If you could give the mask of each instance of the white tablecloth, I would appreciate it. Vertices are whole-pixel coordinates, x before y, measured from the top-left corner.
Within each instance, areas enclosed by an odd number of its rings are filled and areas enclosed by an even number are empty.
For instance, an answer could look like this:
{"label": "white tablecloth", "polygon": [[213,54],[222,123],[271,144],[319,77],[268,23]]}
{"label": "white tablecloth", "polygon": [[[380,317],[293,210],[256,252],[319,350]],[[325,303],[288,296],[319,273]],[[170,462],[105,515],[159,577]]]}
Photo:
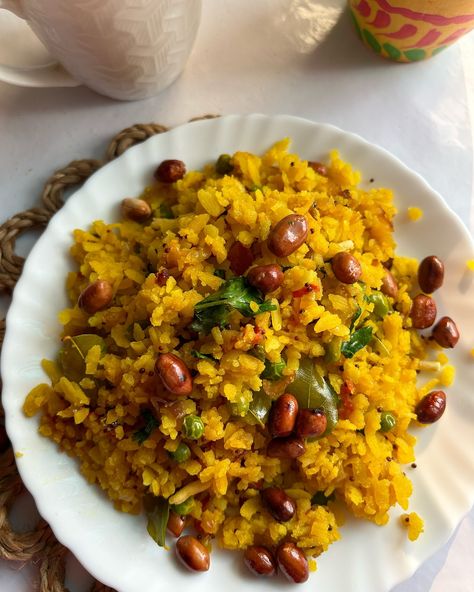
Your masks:
{"label": "white tablecloth", "polygon": [[[134,123],[155,121],[172,126],[204,113],[287,113],[337,125],[384,147],[426,178],[473,231],[474,36],[467,37],[432,60],[408,65],[389,63],[370,53],[356,38],[342,0],[205,0],[201,27],[195,47],[184,73],[171,87],[156,98],[136,103],[120,103],[97,95],[85,88],[37,90],[13,87],[0,83],[0,194],[3,219],[35,204],[43,183],[53,170],[76,158],[101,157],[107,142],[115,132]],[[474,511],[470,512],[448,543],[409,580],[395,588],[396,592],[465,592],[474,590],[474,564],[471,557],[474,540]],[[0,562],[0,591],[5,592],[30,592],[34,590],[30,568]],[[68,582],[71,592],[84,592],[90,580],[79,564],[71,558]],[[26,498],[15,512],[16,523],[26,528],[33,519],[32,503]],[[2,15],[0,11],[0,61],[2,57]],[[25,253],[32,240],[24,240],[21,247]]]}

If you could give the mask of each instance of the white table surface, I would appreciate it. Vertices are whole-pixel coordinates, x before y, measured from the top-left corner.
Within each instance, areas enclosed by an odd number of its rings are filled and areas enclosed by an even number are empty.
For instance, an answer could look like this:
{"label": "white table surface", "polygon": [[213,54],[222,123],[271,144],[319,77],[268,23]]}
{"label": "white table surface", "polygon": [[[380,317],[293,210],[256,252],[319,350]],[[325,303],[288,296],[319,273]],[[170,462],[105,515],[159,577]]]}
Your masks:
{"label": "white table surface", "polygon": [[[36,204],[43,183],[53,170],[81,157],[101,157],[108,141],[114,133],[134,123],[155,121],[172,126],[204,113],[286,113],[336,125],[348,131],[355,132],[390,151],[422,175],[446,200],[473,233],[474,227],[474,178],[473,155],[474,117],[474,34],[470,35],[431,61],[406,65],[392,64],[370,53],[355,36],[342,0],[204,0],[202,21],[196,44],[184,73],[172,86],[156,98],[134,103],[120,103],[97,95],[83,87],[71,89],[26,89],[0,84],[0,193],[2,221],[17,212]],[[468,592],[474,590],[474,564],[472,560],[474,541],[474,513],[474,509],[464,519],[448,543],[420,568],[412,578],[396,587],[393,592]],[[0,592],[31,592],[36,589],[33,567],[0,562]],[[68,585],[72,592],[86,592],[91,580],[74,558],[69,558]],[[14,512],[15,522],[24,529],[34,521],[35,513],[31,499],[26,495]],[[20,35],[13,35],[9,43],[16,43],[15,55],[21,61],[22,51],[32,46]],[[5,18],[0,11],[0,60],[4,58]],[[24,240],[20,246],[25,253],[33,240]]]}

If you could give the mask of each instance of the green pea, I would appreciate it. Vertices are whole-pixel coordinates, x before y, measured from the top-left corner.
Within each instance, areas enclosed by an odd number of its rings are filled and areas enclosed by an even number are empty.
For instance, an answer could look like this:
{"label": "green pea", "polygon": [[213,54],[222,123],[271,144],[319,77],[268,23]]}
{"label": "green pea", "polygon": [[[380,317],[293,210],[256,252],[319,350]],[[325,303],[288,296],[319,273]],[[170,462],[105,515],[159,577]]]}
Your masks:
{"label": "green pea", "polygon": [[179,504],[171,505],[171,509],[177,514],[180,516],[184,516],[189,514],[192,510],[194,506],[194,499],[195,498],[191,497]]}
{"label": "green pea", "polygon": [[381,414],[381,419],[380,421],[381,425],[380,430],[383,432],[387,432],[391,430],[395,427],[396,423],[396,419],[395,417],[391,412],[387,411],[383,411]]}
{"label": "green pea", "polygon": [[237,401],[230,403],[230,407],[232,415],[237,416],[244,417],[249,410],[249,401],[242,397]]}
{"label": "green pea", "polygon": [[184,443],[182,441],[174,452],[169,452],[170,457],[178,463],[182,463],[190,459],[191,453],[190,448]]}
{"label": "green pea", "polygon": [[217,159],[215,167],[218,174],[223,175],[231,173],[233,169],[233,165],[231,160],[231,156],[228,154],[221,154]]}
{"label": "green pea", "polygon": [[325,361],[328,363],[334,363],[338,362],[341,356],[341,349],[342,339],[339,337],[335,337],[327,344],[325,352]]}
{"label": "green pea", "polygon": [[380,318],[384,318],[389,311],[390,308],[388,300],[386,296],[380,292],[375,292],[367,297],[367,300],[375,305],[373,310],[374,314]]}
{"label": "green pea", "polygon": [[202,420],[199,416],[193,415],[189,415],[184,418],[183,425],[184,433],[187,438],[195,440],[199,439],[203,435],[204,431],[204,424]]}

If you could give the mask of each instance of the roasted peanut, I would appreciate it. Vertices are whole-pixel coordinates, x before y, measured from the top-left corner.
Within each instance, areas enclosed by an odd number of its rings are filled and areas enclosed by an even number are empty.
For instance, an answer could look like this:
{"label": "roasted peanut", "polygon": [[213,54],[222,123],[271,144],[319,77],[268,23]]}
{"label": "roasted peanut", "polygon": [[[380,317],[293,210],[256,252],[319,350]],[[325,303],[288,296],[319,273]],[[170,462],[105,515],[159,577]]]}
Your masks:
{"label": "roasted peanut", "polygon": [[314,170],[314,171],[323,176],[327,176],[328,172],[328,169],[326,165],[317,161],[308,161],[308,166]]}
{"label": "roasted peanut", "polygon": [[137,222],[143,222],[150,218],[152,211],[150,205],[145,201],[140,199],[130,198],[124,198],[121,203],[121,209],[123,217]]}
{"label": "roasted peanut", "polygon": [[396,281],[392,273],[388,270],[386,270],[383,280],[382,279],[381,292],[385,295],[396,299],[398,295],[398,286]]}
{"label": "roasted peanut", "polygon": [[434,423],[440,419],[444,412],[446,407],[446,394],[442,391],[432,391],[425,396],[418,404],[415,411],[417,416],[417,420],[421,423],[426,424]]}
{"label": "roasted peanut", "polygon": [[356,282],[360,279],[362,272],[361,266],[358,260],[354,256],[347,252],[339,252],[331,259],[331,266],[335,276],[339,281],[345,284],[352,284]]}
{"label": "roasted peanut", "polygon": [[444,264],[437,256],[428,256],[422,260],[419,266],[418,273],[418,282],[422,291],[429,294],[442,286],[444,278]]}
{"label": "roasted peanut", "polygon": [[305,217],[301,215],[291,214],[279,221],[271,231],[268,238],[268,247],[272,253],[279,257],[287,257],[299,248],[305,242],[308,232],[308,225]]}
{"label": "roasted peanut", "polygon": [[113,289],[111,284],[104,280],[96,280],[96,281],[88,285],[81,293],[78,300],[78,306],[84,310],[89,314],[92,314],[107,307],[111,302],[113,298]]}
{"label": "roasted peanut", "polygon": [[284,542],[278,547],[276,555],[279,568],[288,580],[295,583],[302,583],[308,580],[309,574],[309,570],[307,558],[301,549],[291,542]]}
{"label": "roasted peanut", "polygon": [[280,265],[274,264],[268,264],[254,267],[250,269],[247,275],[247,278],[250,284],[260,290],[265,294],[266,294],[275,290],[281,285],[284,279],[284,275]]}
{"label": "roasted peanut", "polygon": [[185,566],[194,571],[204,572],[208,570],[210,565],[210,558],[209,553],[205,546],[196,538],[190,535],[180,537],[176,544],[176,548],[177,556]]}
{"label": "roasted peanut", "polygon": [[289,436],[294,428],[298,412],[298,401],[292,394],[284,393],[273,404],[270,411],[268,422],[268,427],[271,435],[274,438]]}
{"label": "roasted peanut", "polygon": [[238,241],[233,243],[228,252],[228,258],[231,271],[236,275],[239,276],[243,275],[248,268],[252,265],[254,258],[251,250]]}
{"label": "roasted peanut", "polygon": [[436,303],[431,297],[424,294],[418,294],[413,300],[412,307],[410,313],[413,327],[419,329],[424,329],[429,327],[435,322],[437,311]]}
{"label": "roasted peanut", "polygon": [[155,171],[154,175],[155,179],[164,183],[171,183],[175,182],[180,179],[185,175],[186,171],[185,163],[183,161],[174,159],[170,159],[162,161]]}
{"label": "roasted peanut", "polygon": [[298,437],[291,436],[284,438],[276,438],[270,441],[267,447],[267,455],[273,458],[290,459],[294,459],[304,454],[305,450],[304,441]]}
{"label": "roasted peanut", "polygon": [[251,572],[257,575],[270,576],[274,575],[276,571],[276,563],[271,553],[267,548],[260,546],[250,546],[245,550],[244,557],[244,562]]}
{"label": "roasted peanut", "polygon": [[172,511],[170,511],[167,525],[167,529],[171,534],[177,538],[181,536],[185,526],[185,518]]}
{"label": "roasted peanut", "polygon": [[444,316],[437,322],[432,331],[432,337],[438,344],[445,348],[454,348],[460,338],[460,334],[456,324],[450,317]]}
{"label": "roasted peanut", "polygon": [[192,378],[189,370],[184,362],[177,356],[170,353],[166,353],[159,356],[155,364],[155,369],[159,375],[166,389],[172,393],[179,396],[188,395],[192,392],[193,386]]}
{"label": "roasted peanut", "polygon": [[294,500],[286,494],[283,489],[276,487],[269,487],[262,490],[261,494],[262,500],[270,513],[278,522],[287,522],[294,516],[296,509],[296,504]]}
{"label": "roasted peanut", "polygon": [[296,433],[300,438],[319,437],[326,431],[327,425],[327,417],[322,409],[301,409],[298,414],[296,422]]}

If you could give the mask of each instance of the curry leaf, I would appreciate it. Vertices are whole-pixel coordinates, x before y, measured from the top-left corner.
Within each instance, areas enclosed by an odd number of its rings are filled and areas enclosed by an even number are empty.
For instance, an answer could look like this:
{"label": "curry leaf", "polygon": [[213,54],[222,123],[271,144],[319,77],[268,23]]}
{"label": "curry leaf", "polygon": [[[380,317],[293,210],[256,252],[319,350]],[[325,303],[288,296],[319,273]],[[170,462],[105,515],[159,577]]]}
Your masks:
{"label": "curry leaf", "polygon": [[369,344],[373,337],[372,327],[368,326],[365,326],[357,330],[352,333],[347,341],[343,342],[341,349],[341,353],[347,358],[351,358],[360,350],[364,347]]}
{"label": "curry leaf", "polygon": [[249,411],[245,418],[251,425],[258,424],[263,427],[265,425],[272,403],[272,399],[261,389],[259,392],[254,392],[252,401],[250,402]]}
{"label": "curry leaf", "polygon": [[148,520],[147,525],[147,530],[149,534],[159,546],[164,547],[165,543],[166,530],[170,511],[169,504],[167,500],[161,497],[155,498],[149,497],[145,506]]}
{"label": "curry leaf", "polygon": [[103,353],[106,349],[106,345],[103,338],[95,334],[80,334],[82,335],[70,336],[65,337],[63,341],[63,346],[58,353],[58,362],[65,376],[72,381],[78,382],[84,378],[86,369],[86,364],[85,359],[89,350],[95,345],[99,345]]}
{"label": "curry leaf", "polygon": [[286,391],[292,394],[296,397],[301,408],[317,409],[321,408],[325,413],[327,421],[327,428],[323,435],[324,436],[330,433],[338,421],[338,413],[337,409],[339,401],[338,396],[328,381],[318,372],[312,359],[308,357],[303,357],[300,361],[299,367],[292,382],[286,387]]}

